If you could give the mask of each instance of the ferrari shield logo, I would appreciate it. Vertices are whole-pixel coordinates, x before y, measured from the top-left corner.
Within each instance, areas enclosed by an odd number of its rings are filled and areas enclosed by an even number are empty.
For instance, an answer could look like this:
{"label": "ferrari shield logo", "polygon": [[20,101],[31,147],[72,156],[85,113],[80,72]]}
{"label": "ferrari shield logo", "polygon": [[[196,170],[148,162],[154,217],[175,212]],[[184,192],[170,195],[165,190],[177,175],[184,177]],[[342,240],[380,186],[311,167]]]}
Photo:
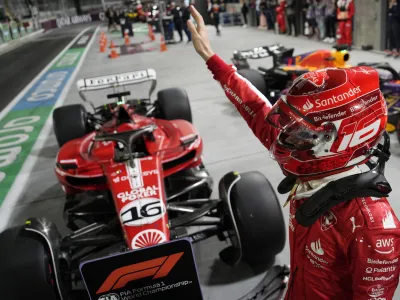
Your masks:
{"label": "ferrari shield logo", "polygon": [[320,217],[321,230],[324,231],[328,230],[329,229],[334,226],[337,222],[337,219],[335,215],[330,211],[328,211]]}
{"label": "ferrari shield logo", "polygon": [[315,71],[309,72],[302,76],[303,80],[307,80],[310,83],[317,87],[322,87],[325,83],[325,82],[329,77],[326,70],[319,70]]}

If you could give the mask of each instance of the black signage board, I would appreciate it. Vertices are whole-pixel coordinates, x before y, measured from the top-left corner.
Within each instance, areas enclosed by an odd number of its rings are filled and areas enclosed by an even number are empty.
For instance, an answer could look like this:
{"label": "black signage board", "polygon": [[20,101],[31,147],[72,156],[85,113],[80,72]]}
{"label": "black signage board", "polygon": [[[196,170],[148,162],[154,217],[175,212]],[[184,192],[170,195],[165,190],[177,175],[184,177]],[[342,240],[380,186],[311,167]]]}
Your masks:
{"label": "black signage board", "polygon": [[91,300],[129,300],[133,299],[150,300],[183,299],[202,300],[202,294],[198,278],[197,270],[191,244],[189,240],[183,239],[145,248],[114,255],[82,263],[80,269]]}

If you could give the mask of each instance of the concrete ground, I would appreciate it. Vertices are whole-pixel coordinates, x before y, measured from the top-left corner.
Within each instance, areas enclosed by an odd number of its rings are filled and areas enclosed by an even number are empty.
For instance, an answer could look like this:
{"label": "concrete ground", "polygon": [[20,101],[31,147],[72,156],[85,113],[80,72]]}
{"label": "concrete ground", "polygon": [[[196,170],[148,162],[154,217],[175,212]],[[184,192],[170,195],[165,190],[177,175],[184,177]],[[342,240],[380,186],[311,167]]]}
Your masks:
{"label": "concrete ground", "polygon": [[[256,138],[252,134],[244,121],[225,97],[222,90],[206,67],[203,61],[195,52],[191,44],[168,45],[168,51],[162,53],[158,51],[123,56],[112,61],[103,53],[99,53],[97,41],[92,46],[76,79],[153,67],[157,71],[158,81],[157,90],[176,86],[185,87],[190,98],[194,117],[194,123],[204,140],[204,157],[205,163],[216,182],[226,173],[233,170],[241,172],[253,170],[257,170],[265,174],[275,188],[283,177],[279,168]],[[15,207],[10,225],[19,224],[29,217],[48,216],[65,232],[62,217],[62,211],[64,199],[63,193],[56,180],[53,169],[54,161],[58,148],[54,135],[52,133],[46,140],[46,147],[36,154],[38,159],[30,180],[24,188],[23,196]],[[205,298],[210,300],[239,298],[256,285],[264,274],[255,276],[246,266],[231,268],[218,261],[218,251],[226,246],[216,239],[210,239],[194,246],[199,270],[199,274]],[[209,35],[214,50],[226,61],[230,60],[233,50],[238,49],[249,49],[256,46],[269,45],[279,42],[288,47],[296,47],[295,54],[322,48],[329,48],[329,45],[310,40],[277,35],[254,29],[234,27],[222,29],[222,36],[216,36],[214,28],[209,26]],[[387,178],[392,179],[400,177],[400,148],[397,141],[393,139],[392,158],[386,169]],[[384,57],[378,54],[352,50],[350,62],[354,64],[363,61],[384,61]],[[393,208],[400,216],[400,204],[396,201],[400,196],[400,187],[392,183],[394,191],[391,196]],[[64,104],[80,103],[76,87],[72,86]],[[277,258],[277,263],[289,263],[289,250],[287,245],[285,249]],[[268,59],[250,62],[255,66],[269,64]],[[400,69],[400,60],[387,59],[396,69]],[[98,98],[94,102],[100,105],[108,99]],[[286,196],[278,195],[280,201],[284,203]],[[137,35],[136,40],[148,39],[144,36]],[[122,43],[122,39],[113,37],[116,43]],[[284,211],[286,223],[288,214],[287,207]],[[159,47],[155,42],[152,46]],[[400,295],[394,299],[400,299]]]}
{"label": "concrete ground", "polygon": [[24,87],[29,84],[32,80],[54,57],[60,53],[73,38],[88,25],[86,23],[64,28],[43,33],[40,31],[20,39],[7,43],[12,45],[3,44],[0,50],[0,89],[1,93],[0,104],[0,110],[3,110]]}

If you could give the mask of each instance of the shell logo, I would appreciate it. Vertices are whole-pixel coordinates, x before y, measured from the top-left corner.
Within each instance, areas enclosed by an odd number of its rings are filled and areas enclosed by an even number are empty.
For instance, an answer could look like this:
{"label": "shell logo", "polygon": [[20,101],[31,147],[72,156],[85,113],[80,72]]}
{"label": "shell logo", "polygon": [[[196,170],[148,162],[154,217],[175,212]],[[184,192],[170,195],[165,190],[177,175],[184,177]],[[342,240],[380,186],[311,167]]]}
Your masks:
{"label": "shell logo", "polygon": [[132,245],[132,249],[138,249],[147,247],[155,245],[166,242],[167,240],[166,236],[165,235],[162,231],[154,229],[148,229],[150,230],[145,230],[136,235],[132,240],[131,247]]}

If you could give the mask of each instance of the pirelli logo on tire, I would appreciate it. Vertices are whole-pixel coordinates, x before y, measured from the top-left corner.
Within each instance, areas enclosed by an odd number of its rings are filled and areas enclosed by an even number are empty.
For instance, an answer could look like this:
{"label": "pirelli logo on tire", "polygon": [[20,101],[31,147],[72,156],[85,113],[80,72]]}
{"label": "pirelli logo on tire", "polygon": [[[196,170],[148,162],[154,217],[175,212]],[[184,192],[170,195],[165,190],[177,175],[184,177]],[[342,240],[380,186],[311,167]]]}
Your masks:
{"label": "pirelli logo on tire", "polygon": [[180,259],[185,252],[180,252],[178,253],[161,257],[143,262],[138,263],[116,269],[110,274],[101,286],[97,291],[96,294],[101,294],[125,287],[128,283],[136,280],[144,278],[153,276],[152,280],[160,278],[167,276]]}

